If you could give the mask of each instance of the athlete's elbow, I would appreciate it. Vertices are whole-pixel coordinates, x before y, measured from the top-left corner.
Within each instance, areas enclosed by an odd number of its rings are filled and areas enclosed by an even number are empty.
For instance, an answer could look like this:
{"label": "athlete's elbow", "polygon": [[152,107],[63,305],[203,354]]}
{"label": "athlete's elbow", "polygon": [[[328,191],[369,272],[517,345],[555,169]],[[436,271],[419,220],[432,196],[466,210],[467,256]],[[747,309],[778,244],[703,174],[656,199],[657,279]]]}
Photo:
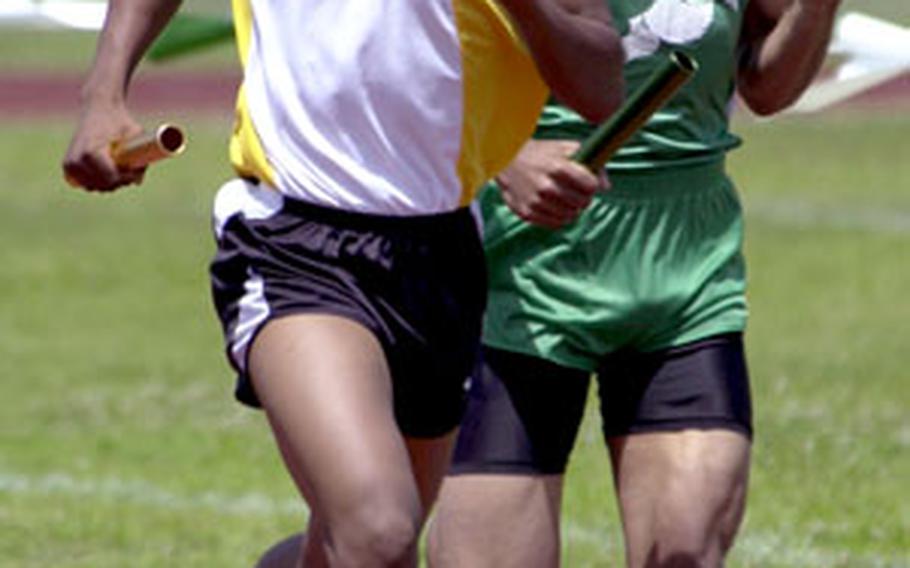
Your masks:
{"label": "athlete's elbow", "polygon": [[623,100],[623,81],[605,86],[598,96],[594,97],[589,106],[586,106],[585,110],[579,113],[589,121],[597,123],[604,121],[612,115],[619,107]]}
{"label": "athlete's elbow", "polygon": [[616,111],[623,101],[624,83],[621,77],[615,77],[610,80],[588,81],[584,84],[577,84],[563,91],[554,91],[554,96],[567,106],[572,108],[590,122],[601,122],[606,119]]}
{"label": "athlete's elbow", "polygon": [[779,113],[797,102],[802,95],[808,84],[808,80],[800,82],[774,80],[773,76],[767,73],[754,73],[750,74],[740,74],[737,83],[737,91],[741,100],[746,104],[750,111],[756,115],[766,117]]}
{"label": "athlete's elbow", "polygon": [[769,117],[782,111],[795,102],[797,96],[782,96],[780,92],[753,92],[740,90],[740,97],[752,113],[758,116],[765,117]]}
{"label": "athlete's elbow", "polygon": [[587,60],[587,65],[573,74],[574,84],[571,93],[565,93],[566,102],[589,121],[600,122],[610,116],[622,103],[625,90],[623,75],[624,53],[617,34],[611,29],[605,37],[602,50],[596,58]]}

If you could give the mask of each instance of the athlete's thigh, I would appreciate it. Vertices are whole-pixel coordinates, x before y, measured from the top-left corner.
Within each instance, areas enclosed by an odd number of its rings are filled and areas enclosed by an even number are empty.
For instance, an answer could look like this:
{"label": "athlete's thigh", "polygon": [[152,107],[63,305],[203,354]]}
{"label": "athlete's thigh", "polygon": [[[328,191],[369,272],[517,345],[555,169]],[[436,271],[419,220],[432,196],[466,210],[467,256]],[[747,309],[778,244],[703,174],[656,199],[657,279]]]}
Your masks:
{"label": "athlete's thigh", "polygon": [[426,438],[406,437],[405,441],[424,512],[428,512],[437,498],[442,481],[450,465],[453,445],[457,434],[457,429],[447,434],[436,438]]}
{"label": "athlete's thigh", "polygon": [[305,314],[271,320],[258,335],[251,349],[249,363],[253,383],[271,424],[291,473],[312,507],[329,522],[363,499],[386,499],[417,511],[420,506],[405,444],[395,422],[391,382],[382,348],[371,332],[359,324],[337,316]]}
{"label": "athlete's thigh", "polygon": [[557,566],[559,557],[559,516],[563,473],[581,421],[590,380],[587,372],[563,367],[536,357],[485,347],[481,361],[473,372],[466,413],[456,447],[451,473],[445,480],[429,540],[430,563],[436,567],[521,568]]}
{"label": "athlete's thigh", "polygon": [[657,554],[660,561],[685,558],[695,565],[718,566],[731,545],[742,518],[745,505],[748,480],[750,442],[742,433],[722,429],[652,432],[610,439],[609,443],[629,560],[632,566],[645,565],[645,560]]}
{"label": "athlete's thigh", "polygon": [[559,521],[563,475],[538,475],[514,473],[472,473],[446,477],[428,538],[428,552],[431,566],[437,568],[551,568],[559,565],[560,543]]}
{"label": "athlete's thigh", "polygon": [[659,542],[664,552],[679,547],[683,554],[721,554],[729,544],[741,518],[747,487],[751,433],[751,405],[744,351],[740,334],[725,334],[659,352],[616,354],[605,361],[599,376],[605,432],[610,450],[630,557],[648,553],[649,547]]}

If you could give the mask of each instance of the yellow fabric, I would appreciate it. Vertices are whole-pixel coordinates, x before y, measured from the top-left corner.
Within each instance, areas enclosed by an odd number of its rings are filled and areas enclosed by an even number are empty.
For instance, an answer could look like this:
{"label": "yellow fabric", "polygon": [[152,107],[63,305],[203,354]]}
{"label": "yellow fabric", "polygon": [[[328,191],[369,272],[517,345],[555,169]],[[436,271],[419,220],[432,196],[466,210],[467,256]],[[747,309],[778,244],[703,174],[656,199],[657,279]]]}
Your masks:
{"label": "yellow fabric", "polygon": [[537,119],[548,94],[548,89],[539,75],[534,62],[509,17],[494,0],[453,0],[463,59],[464,111],[461,151],[457,168],[462,185],[462,205],[470,202],[479,187],[505,167],[520,147],[532,134]]}
{"label": "yellow fabric", "polygon": [[[465,205],[472,200],[478,188],[505,167],[524,142],[532,135],[535,124],[548,93],[546,86],[539,76],[533,60],[510,19],[494,0],[452,0],[462,59],[463,110],[461,140],[457,171],[461,186],[460,204]],[[237,96],[234,129],[230,143],[230,160],[238,175],[255,177],[275,187],[275,174],[250,117],[244,90],[241,86]],[[237,42],[241,62],[246,66],[253,26],[251,0],[232,0]]]}
{"label": "yellow fabric", "polygon": [[[236,101],[234,127],[229,146],[230,161],[239,176],[254,177],[274,186],[274,175],[249,114],[243,86],[241,84]],[[246,66],[252,28],[252,17],[250,0],[232,0],[232,4],[236,38],[239,55],[242,65]]]}

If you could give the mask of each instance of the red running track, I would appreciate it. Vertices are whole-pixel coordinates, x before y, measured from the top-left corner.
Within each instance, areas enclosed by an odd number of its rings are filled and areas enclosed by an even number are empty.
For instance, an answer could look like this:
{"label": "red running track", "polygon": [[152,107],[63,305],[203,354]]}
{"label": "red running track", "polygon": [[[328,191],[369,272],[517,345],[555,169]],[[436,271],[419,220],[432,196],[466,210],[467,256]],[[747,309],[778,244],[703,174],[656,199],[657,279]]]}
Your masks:
{"label": "red running track", "polygon": [[[222,71],[206,73],[155,71],[138,75],[131,89],[129,103],[131,110],[138,113],[162,111],[221,114],[233,113],[234,99],[241,75]],[[74,115],[78,110],[81,75],[19,72],[15,73],[0,73],[0,117],[33,119],[46,115]],[[882,111],[910,109],[910,72],[844,103],[840,107],[855,107]]]}
{"label": "red running track", "polygon": [[[131,110],[138,113],[163,111],[200,112],[218,114],[229,114],[233,112],[234,100],[240,79],[239,74],[219,73],[156,73],[144,73],[137,77],[131,88],[128,102]],[[37,118],[41,115],[74,115],[78,110],[82,75],[77,75],[22,72],[14,74],[0,72],[0,116],[7,117]]]}

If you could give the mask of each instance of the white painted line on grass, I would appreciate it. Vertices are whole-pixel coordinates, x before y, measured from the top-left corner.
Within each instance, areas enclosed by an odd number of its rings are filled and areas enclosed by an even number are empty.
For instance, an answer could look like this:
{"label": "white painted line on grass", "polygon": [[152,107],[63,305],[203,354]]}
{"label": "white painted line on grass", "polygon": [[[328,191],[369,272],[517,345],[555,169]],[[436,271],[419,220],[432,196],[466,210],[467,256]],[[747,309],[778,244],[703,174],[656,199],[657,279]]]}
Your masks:
{"label": "white painted line on grass", "polygon": [[302,501],[292,500],[282,500],[256,493],[230,495],[208,492],[188,496],[170,492],[147,482],[112,478],[100,479],[77,479],[65,473],[51,473],[36,477],[7,472],[0,472],[0,492],[22,495],[59,495],[69,497],[86,497],[129,504],[179,510],[209,509],[220,514],[273,516],[278,515],[299,516],[304,514],[306,510]]}
{"label": "white painted line on grass", "polygon": [[[834,566],[872,568],[910,568],[910,558],[856,553],[847,549],[836,549],[820,547],[806,540],[801,541],[775,533],[751,531],[747,529],[737,539],[731,559],[731,565],[762,566],[766,565],[783,566],[798,568],[830,568]],[[617,525],[602,530],[579,524],[571,519],[563,519],[562,532],[564,546],[570,547],[574,544],[582,544],[596,549],[606,555],[616,555],[621,549],[621,528]]]}
{"label": "white painted line on grass", "polygon": [[746,217],[781,225],[800,228],[822,228],[856,230],[867,232],[889,234],[910,234],[910,211],[893,210],[865,207],[848,207],[817,204],[803,201],[787,199],[778,200],[748,199],[744,207]]}
{"label": "white painted line on grass", "polygon": [[[48,496],[79,497],[173,510],[210,510],[218,514],[271,516],[280,515],[301,517],[306,509],[301,500],[276,498],[258,493],[231,495],[213,492],[190,495],[182,495],[168,491],[145,481],[112,478],[98,479],[78,479],[66,473],[49,473],[39,476],[0,471],[0,494],[5,493],[24,496]],[[735,556],[752,565],[772,563],[776,566],[791,566],[795,568],[827,568],[833,566],[861,566],[865,568],[906,568],[910,563],[904,558],[857,554],[845,549],[822,548],[807,541],[800,541],[774,533],[761,533],[747,530],[738,540],[735,549]],[[567,547],[581,544],[592,547],[605,554],[617,554],[621,545],[619,527],[594,528],[566,518],[563,523],[563,538]]]}

